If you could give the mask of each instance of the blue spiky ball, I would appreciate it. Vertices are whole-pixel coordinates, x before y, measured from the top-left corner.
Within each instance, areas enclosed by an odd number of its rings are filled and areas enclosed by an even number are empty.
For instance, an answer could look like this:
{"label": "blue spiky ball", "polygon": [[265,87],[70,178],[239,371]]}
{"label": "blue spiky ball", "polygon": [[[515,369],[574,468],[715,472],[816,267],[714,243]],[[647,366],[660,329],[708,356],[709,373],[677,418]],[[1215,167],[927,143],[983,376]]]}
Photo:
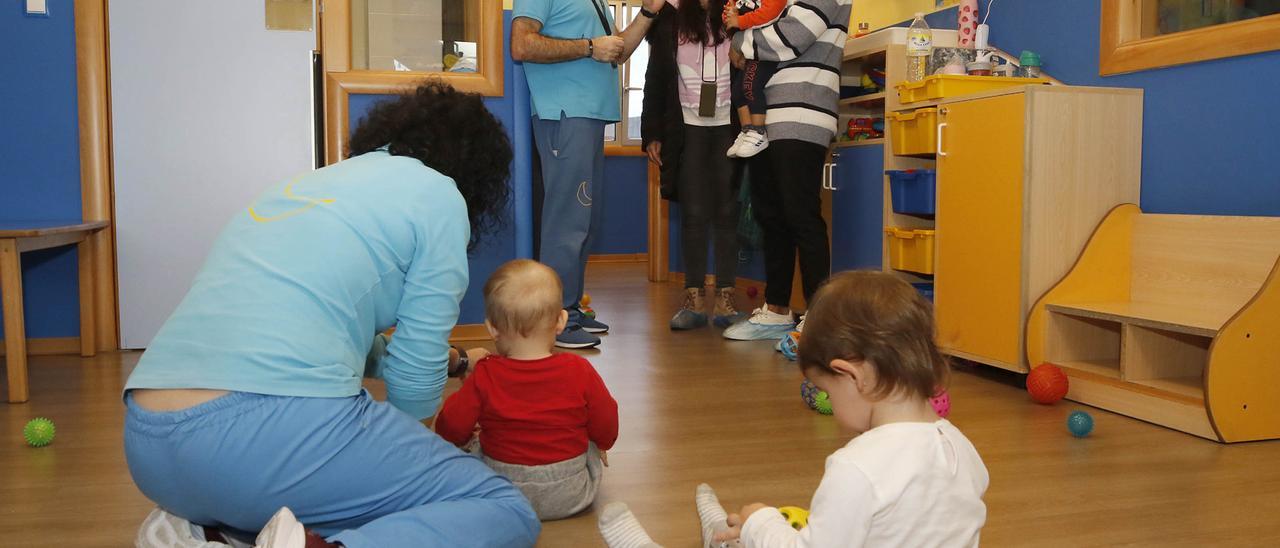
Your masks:
{"label": "blue spiky ball", "polygon": [[1074,411],[1068,416],[1067,423],[1068,430],[1076,437],[1084,437],[1089,435],[1093,429],[1094,425],[1093,419],[1087,412],[1081,411]]}
{"label": "blue spiky ball", "polygon": [[55,427],[53,422],[46,418],[41,417],[30,420],[23,428],[23,434],[26,441],[31,447],[43,447],[48,445],[53,441],[55,434]]}
{"label": "blue spiky ball", "polygon": [[784,357],[791,361],[796,361],[798,356],[798,347],[801,333],[793,331],[781,338],[779,348]]}
{"label": "blue spiky ball", "polygon": [[827,393],[821,390],[809,380],[805,379],[802,383],[801,388],[801,396],[806,405],[812,409],[822,414],[827,415],[832,414],[831,402]]}

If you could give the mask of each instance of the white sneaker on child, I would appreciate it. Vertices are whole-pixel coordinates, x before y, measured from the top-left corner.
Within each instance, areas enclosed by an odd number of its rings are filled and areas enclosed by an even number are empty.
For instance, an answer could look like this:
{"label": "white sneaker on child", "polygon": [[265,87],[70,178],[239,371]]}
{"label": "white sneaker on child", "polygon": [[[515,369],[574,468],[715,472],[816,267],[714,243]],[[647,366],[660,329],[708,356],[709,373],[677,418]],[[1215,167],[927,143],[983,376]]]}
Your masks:
{"label": "white sneaker on child", "polygon": [[296,518],[289,508],[283,506],[265,525],[257,537],[255,548],[304,548],[306,543],[306,532],[304,527]]}
{"label": "white sneaker on child", "polygon": [[747,130],[740,134],[737,146],[733,150],[737,158],[748,158],[753,156],[766,149],[769,145],[769,141],[765,133],[754,130]]}
{"label": "white sneaker on child", "polygon": [[[207,541],[203,538],[203,531],[186,520],[155,507],[144,520],[135,539],[135,548],[228,548],[227,544],[217,542]],[[198,536],[196,530],[200,530]]]}
{"label": "white sneaker on child", "polygon": [[739,150],[743,144],[747,130],[743,129],[736,137],[735,140],[731,145],[726,152],[726,156],[729,158],[739,158]]}

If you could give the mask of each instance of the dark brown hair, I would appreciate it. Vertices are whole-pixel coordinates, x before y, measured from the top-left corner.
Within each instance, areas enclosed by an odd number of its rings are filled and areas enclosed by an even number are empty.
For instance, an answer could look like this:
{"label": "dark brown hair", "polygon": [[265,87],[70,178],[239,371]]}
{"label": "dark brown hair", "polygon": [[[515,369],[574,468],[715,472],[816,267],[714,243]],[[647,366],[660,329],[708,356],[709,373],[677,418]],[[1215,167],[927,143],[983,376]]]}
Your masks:
{"label": "dark brown hair", "polygon": [[538,262],[526,259],[516,259],[503,264],[490,276],[483,289],[486,318],[500,333],[518,334],[527,337],[536,329],[555,326],[562,308],[562,284],[557,274],[550,268]]}
{"label": "dark brown hair", "polygon": [[677,9],[677,34],[679,39],[685,42],[707,45],[718,45],[728,39],[728,32],[722,21],[722,14],[724,7],[724,0],[708,0],[708,8],[703,8],[699,0],[681,0]]}
{"label": "dark brown hair", "polygon": [[932,397],[944,384],[948,371],[948,363],[935,344],[935,328],[931,305],[908,283],[894,275],[876,271],[851,271],[833,275],[817,292],[805,318],[805,330],[798,349],[798,360],[802,370],[820,369],[835,374],[830,365],[833,360],[866,361],[875,368],[879,382],[870,395],[877,400],[900,391],[923,398]]}

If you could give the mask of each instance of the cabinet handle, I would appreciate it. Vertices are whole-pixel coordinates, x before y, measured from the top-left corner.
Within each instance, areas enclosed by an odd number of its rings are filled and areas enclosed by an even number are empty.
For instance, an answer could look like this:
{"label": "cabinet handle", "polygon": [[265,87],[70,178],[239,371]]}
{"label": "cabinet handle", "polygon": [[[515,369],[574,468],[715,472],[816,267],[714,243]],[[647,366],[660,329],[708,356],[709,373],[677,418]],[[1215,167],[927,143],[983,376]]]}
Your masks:
{"label": "cabinet handle", "polygon": [[936,154],[940,157],[944,157],[948,154],[943,150],[944,134],[944,128],[948,125],[945,121],[937,125],[937,147]]}
{"label": "cabinet handle", "polygon": [[831,174],[830,169],[832,165],[831,163],[823,163],[822,186],[822,190],[830,190],[830,178]]}
{"label": "cabinet handle", "polygon": [[[832,191],[836,191],[839,189],[835,187],[834,180],[834,174],[836,167],[836,163],[832,162],[829,166],[828,171],[828,189]],[[833,157],[838,157],[838,155],[833,155]]]}

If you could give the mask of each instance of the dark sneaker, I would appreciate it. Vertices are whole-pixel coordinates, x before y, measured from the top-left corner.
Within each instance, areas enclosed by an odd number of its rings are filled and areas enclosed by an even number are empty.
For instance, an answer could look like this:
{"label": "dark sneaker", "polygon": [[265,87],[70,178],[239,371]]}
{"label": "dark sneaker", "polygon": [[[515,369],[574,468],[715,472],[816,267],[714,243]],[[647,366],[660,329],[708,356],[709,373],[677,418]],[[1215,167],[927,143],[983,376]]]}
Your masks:
{"label": "dark sneaker", "polygon": [[556,337],[555,346],[562,348],[573,349],[579,349],[592,348],[599,345],[601,341],[600,338],[587,332],[580,325],[570,325]]}
{"label": "dark sneaker", "polygon": [[609,332],[609,326],[601,322],[594,318],[584,316],[579,319],[579,323],[582,329],[588,333],[597,334],[603,334]]}

